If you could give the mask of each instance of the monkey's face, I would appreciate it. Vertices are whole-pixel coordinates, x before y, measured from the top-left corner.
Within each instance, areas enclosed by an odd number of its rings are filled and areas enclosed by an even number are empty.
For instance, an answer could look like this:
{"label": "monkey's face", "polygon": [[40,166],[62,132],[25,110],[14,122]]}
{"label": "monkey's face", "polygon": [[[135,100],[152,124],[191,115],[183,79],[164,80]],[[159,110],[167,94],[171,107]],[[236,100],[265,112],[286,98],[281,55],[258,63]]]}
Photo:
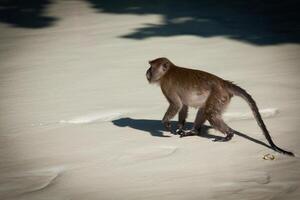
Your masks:
{"label": "monkey's face", "polygon": [[147,79],[149,82],[150,83],[156,83],[160,81],[160,80],[165,74],[168,71],[169,67],[169,63],[167,62],[160,62],[157,60],[153,60],[155,61],[149,61],[150,67],[147,71],[146,74]]}

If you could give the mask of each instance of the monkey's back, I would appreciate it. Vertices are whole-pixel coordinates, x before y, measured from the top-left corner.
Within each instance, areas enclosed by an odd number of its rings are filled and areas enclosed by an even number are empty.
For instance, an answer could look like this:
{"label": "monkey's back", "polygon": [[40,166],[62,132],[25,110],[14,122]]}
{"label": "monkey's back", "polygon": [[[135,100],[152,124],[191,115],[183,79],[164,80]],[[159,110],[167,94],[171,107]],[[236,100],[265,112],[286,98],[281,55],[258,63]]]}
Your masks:
{"label": "monkey's back", "polygon": [[177,88],[187,89],[187,90],[200,87],[204,89],[209,90],[217,86],[222,87],[226,85],[228,81],[225,80],[213,74],[204,71],[193,69],[186,68],[175,66],[173,66],[165,75],[161,81],[165,84],[167,85],[174,86]]}
{"label": "monkey's back", "polygon": [[199,70],[173,66],[165,75],[161,81],[161,86],[164,93],[169,93],[173,92],[177,94],[180,98],[182,102],[186,105],[194,107],[199,107],[203,106],[209,96],[211,100],[212,99],[226,99],[231,98],[232,95],[228,89],[229,82],[217,76],[207,72]]}

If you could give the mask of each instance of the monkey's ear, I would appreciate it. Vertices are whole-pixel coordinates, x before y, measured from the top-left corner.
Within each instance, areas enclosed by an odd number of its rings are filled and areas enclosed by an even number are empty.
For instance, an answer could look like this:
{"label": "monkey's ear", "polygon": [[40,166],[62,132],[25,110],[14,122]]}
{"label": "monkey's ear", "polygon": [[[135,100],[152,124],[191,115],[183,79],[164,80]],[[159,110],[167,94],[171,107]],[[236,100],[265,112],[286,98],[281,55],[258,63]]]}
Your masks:
{"label": "monkey's ear", "polygon": [[167,71],[168,70],[170,66],[170,62],[165,62],[162,66],[163,71]]}

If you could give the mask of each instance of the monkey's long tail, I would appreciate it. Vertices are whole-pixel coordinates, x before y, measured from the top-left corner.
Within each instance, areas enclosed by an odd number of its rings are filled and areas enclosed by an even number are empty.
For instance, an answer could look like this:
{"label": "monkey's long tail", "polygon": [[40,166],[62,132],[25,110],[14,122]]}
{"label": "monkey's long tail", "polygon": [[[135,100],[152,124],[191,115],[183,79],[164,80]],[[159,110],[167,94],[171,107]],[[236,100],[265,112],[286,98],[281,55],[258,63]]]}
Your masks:
{"label": "monkey's long tail", "polygon": [[275,145],[264,123],[260,114],[257,106],[256,103],[249,93],[248,95],[248,93],[245,90],[238,86],[232,83],[228,83],[230,84],[229,88],[230,86],[231,91],[234,95],[239,96],[245,100],[248,104],[250,107],[257,122],[261,129],[262,129],[263,133],[271,146],[274,150],[280,153],[282,153],[290,156],[294,156],[294,154],[292,152],[286,151],[282,149]]}

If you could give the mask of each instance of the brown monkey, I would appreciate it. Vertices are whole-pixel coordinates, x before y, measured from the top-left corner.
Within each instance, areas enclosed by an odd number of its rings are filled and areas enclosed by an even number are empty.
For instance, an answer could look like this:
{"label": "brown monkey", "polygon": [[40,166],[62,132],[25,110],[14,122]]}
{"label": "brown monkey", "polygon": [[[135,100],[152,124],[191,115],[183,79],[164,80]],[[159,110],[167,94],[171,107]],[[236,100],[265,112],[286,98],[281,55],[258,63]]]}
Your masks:
{"label": "brown monkey", "polygon": [[[224,80],[221,78],[209,73],[202,71],[193,69],[189,69],[176,66],[171,61],[166,58],[158,58],[149,62],[150,66],[146,73],[146,77],[150,83],[157,83],[159,84],[164,95],[169,102],[169,106],[162,120],[165,127],[168,131],[172,132],[170,121],[179,111],[178,130],[177,128],[176,133],[181,135],[181,137],[200,133],[201,127],[207,119],[213,127],[226,135],[221,141],[227,141],[231,139],[235,131],[228,126],[223,120],[221,116],[233,95],[239,96],[245,100],[249,105],[253,113],[258,124],[262,130],[266,138],[271,146],[275,151],[292,156],[295,155],[291,152],[286,151],[276,146],[272,140],[270,135],[262,119],[257,106],[253,99],[245,90],[229,81]],[[198,110],[192,130],[185,132],[183,129],[187,115],[189,106],[198,108]]]}

